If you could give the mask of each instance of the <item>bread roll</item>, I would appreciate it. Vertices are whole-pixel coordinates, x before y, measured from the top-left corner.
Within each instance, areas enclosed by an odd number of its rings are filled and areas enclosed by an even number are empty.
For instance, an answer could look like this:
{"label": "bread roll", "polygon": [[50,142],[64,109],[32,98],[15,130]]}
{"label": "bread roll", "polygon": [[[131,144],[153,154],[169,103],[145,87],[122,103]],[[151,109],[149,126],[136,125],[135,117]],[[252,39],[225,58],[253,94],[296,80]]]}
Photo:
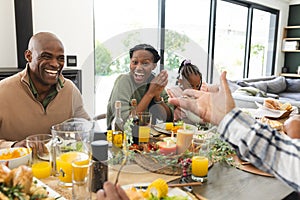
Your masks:
{"label": "bread roll", "polygon": [[264,100],[264,106],[270,109],[279,110],[281,109],[281,103],[277,100],[269,98],[268,98]]}

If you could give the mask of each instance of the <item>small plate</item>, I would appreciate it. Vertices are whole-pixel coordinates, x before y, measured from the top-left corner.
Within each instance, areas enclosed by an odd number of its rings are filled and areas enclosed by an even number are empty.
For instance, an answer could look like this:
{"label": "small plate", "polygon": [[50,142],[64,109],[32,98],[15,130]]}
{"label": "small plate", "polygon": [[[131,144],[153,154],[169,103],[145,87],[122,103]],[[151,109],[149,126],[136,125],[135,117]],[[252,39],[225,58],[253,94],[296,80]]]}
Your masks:
{"label": "small plate", "polygon": [[[157,124],[154,126],[153,127],[155,130],[159,132],[167,135],[171,135],[172,133],[172,132],[165,129],[166,125],[166,123],[160,123],[158,124]],[[185,124],[186,128],[186,129],[190,130],[195,129],[193,130],[197,130],[199,129],[195,126],[190,124]]]}
{"label": "small plate", "polygon": [[276,119],[284,118],[289,116],[295,109],[294,105],[293,108],[290,110],[276,110],[268,108],[265,106],[255,101],[255,105],[256,104],[258,108],[255,114],[255,117],[260,118],[264,116],[269,118]]}
{"label": "small plate", "polygon": [[[169,197],[174,196],[183,196],[188,198],[188,200],[192,200],[191,196],[190,196],[185,192],[179,188],[175,187],[176,188],[170,188],[169,186],[168,195]],[[131,184],[122,186],[123,190],[124,188],[125,190],[133,187],[138,188],[145,188],[149,185],[151,184],[149,183],[139,183],[135,184]]]}
{"label": "small plate", "polygon": [[49,197],[52,197],[58,200],[66,200],[66,198],[62,197],[62,196],[47,185],[38,179],[34,177],[33,176],[33,181],[36,181],[38,186],[42,186],[42,187],[46,188]]}

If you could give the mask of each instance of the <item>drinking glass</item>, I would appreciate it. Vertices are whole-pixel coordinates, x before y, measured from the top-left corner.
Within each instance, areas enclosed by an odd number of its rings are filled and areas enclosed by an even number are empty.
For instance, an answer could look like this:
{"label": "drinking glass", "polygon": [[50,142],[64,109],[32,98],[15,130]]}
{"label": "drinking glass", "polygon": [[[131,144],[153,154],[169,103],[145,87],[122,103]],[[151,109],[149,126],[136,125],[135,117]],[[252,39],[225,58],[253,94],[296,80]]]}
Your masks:
{"label": "drinking glass", "polygon": [[189,150],[192,143],[193,135],[195,131],[194,130],[186,129],[178,129],[177,132],[176,140],[176,144],[177,154],[179,154],[183,153],[187,150]]}
{"label": "drinking glass", "polygon": [[140,112],[136,114],[138,119],[135,126],[132,130],[133,132],[133,137],[134,143],[139,144],[148,143],[150,138],[151,131],[152,115],[150,112]]}
{"label": "drinking glass", "polygon": [[27,147],[31,153],[31,158],[30,165],[32,169],[33,175],[35,177],[40,179],[49,177],[51,174],[51,148],[52,136],[49,134],[39,134],[35,135],[31,135],[26,138],[26,143]]}
{"label": "drinking glass", "polygon": [[66,186],[72,186],[72,161],[76,160],[80,160],[87,165],[90,161],[92,152],[91,145],[91,141],[93,141],[93,137],[94,133],[93,130],[94,126],[94,122],[79,118],[73,118],[60,124],[55,125],[51,127],[51,131],[53,139],[53,167],[55,175],[59,177],[59,184]]}
{"label": "drinking glass", "polygon": [[209,140],[204,137],[206,136],[200,135],[195,135],[192,141],[192,147],[193,151],[192,164],[191,169],[192,167],[192,173],[191,177],[194,181],[203,182],[207,181],[208,168],[209,164],[208,153],[209,155]]}
{"label": "drinking glass", "polygon": [[77,160],[72,161],[72,199],[75,200],[90,200],[92,199],[91,182],[91,171],[92,161],[87,160],[83,159],[84,160],[79,159]]}

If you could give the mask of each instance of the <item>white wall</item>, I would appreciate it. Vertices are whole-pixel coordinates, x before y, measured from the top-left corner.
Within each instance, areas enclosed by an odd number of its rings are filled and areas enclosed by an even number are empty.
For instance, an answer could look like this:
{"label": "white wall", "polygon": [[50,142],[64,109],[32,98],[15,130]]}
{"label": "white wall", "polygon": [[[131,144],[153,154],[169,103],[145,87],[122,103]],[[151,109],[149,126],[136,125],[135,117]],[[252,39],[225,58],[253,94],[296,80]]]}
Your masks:
{"label": "white wall", "polygon": [[82,92],[86,109],[92,117],[94,113],[94,42],[93,13],[93,0],[32,0],[33,18],[33,32],[36,33],[42,31],[49,31],[54,33],[61,39],[64,44],[65,50],[65,55],[77,55],[77,68],[82,69]]}
{"label": "white wall", "polygon": [[6,68],[4,67],[13,68],[17,68],[17,58],[16,41],[15,22],[14,1],[10,0],[1,0],[0,5],[0,30],[1,28],[0,35],[0,68]]}
{"label": "white wall", "polygon": [[291,0],[290,3],[291,5],[300,4],[300,0]]}

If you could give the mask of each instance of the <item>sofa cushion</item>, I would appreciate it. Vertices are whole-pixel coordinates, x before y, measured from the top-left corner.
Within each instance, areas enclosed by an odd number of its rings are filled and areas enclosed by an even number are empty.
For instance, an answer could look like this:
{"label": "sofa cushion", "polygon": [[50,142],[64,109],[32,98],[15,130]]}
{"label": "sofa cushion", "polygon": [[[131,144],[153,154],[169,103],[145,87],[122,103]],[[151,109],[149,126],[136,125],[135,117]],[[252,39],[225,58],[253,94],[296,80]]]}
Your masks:
{"label": "sofa cushion", "polygon": [[266,81],[267,85],[267,92],[269,93],[273,93],[278,94],[286,90],[286,82],[285,77],[279,76],[272,80]]}
{"label": "sofa cushion", "polygon": [[259,81],[257,82],[249,83],[249,85],[254,87],[257,88],[262,91],[267,92],[267,82],[265,81]]}
{"label": "sofa cushion", "polygon": [[286,92],[300,92],[300,79],[286,79],[286,81],[287,87]]}
{"label": "sofa cushion", "polygon": [[300,93],[292,92],[284,92],[279,94],[280,98],[283,98],[292,100],[296,101],[300,101]]}

